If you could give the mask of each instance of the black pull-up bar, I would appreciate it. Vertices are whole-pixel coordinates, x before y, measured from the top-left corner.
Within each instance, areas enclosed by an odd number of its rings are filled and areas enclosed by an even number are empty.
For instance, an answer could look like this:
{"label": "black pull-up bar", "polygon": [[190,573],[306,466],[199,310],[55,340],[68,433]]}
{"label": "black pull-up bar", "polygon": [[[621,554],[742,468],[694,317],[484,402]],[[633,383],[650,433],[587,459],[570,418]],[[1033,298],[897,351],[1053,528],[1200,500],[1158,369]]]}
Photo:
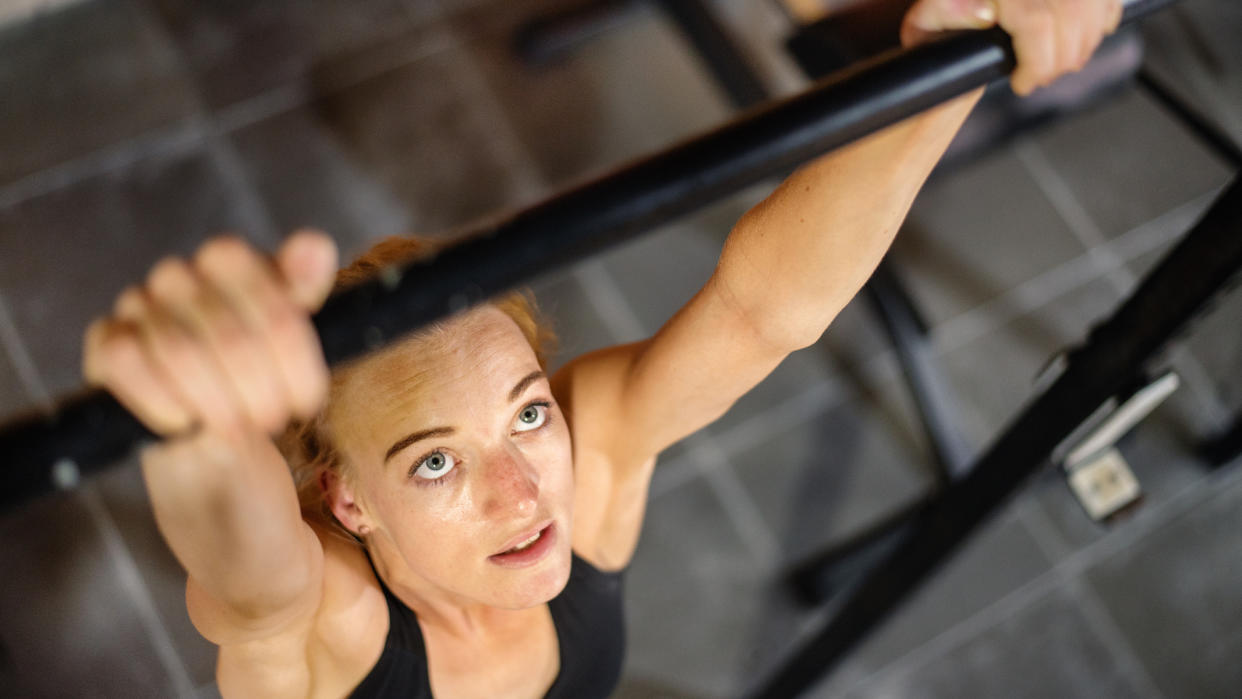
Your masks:
{"label": "black pull-up bar", "polygon": [[[788,172],[796,165],[1008,74],[1015,64],[1011,42],[1001,30],[966,33],[910,50],[889,53],[824,79],[804,93],[751,110],[727,125],[565,191],[504,219],[475,228],[462,242],[429,261],[418,262],[331,297],[313,320],[329,364],[335,364],[380,346],[427,323],[485,299],[537,275],[594,254],[611,245],[700,208],[763,179]],[[91,391],[62,401],[54,411],[16,419],[0,427],[0,510],[72,483],[119,460],[137,444],[155,437],[105,392]],[[1171,4],[1175,0],[1128,0],[1123,20],[1131,21]]]}

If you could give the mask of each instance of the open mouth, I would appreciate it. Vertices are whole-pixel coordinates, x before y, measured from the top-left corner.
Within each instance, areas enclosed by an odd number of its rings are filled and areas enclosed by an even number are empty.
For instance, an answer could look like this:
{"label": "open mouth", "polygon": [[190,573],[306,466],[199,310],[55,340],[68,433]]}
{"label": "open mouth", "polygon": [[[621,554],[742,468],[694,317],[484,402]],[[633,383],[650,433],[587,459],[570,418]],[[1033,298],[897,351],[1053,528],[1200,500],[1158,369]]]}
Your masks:
{"label": "open mouth", "polygon": [[550,523],[525,538],[517,542],[505,551],[488,557],[489,561],[505,567],[524,567],[535,563],[543,559],[551,549],[557,537],[557,532],[554,523]]}

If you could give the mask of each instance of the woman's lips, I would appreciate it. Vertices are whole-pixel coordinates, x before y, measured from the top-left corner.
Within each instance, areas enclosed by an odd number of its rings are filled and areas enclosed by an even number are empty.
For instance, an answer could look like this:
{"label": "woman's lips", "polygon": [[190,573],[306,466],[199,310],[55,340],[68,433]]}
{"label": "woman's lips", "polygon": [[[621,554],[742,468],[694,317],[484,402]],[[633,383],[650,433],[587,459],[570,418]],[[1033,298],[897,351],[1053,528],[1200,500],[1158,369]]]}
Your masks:
{"label": "woman's lips", "polygon": [[[532,565],[543,559],[551,550],[556,541],[558,533],[554,523],[550,523],[533,533],[519,536],[509,544],[509,548],[503,552],[489,556],[488,560],[503,567],[514,568],[520,568]],[[526,547],[519,550],[512,550],[532,536],[538,537]]]}

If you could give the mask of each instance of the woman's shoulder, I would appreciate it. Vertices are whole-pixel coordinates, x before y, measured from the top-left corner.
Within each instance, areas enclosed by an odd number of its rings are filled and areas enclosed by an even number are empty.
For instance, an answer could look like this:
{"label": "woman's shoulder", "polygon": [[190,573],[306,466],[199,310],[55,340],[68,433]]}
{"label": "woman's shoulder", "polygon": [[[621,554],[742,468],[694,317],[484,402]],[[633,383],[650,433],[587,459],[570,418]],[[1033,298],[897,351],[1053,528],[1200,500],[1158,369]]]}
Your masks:
{"label": "woman's shoulder", "polygon": [[577,357],[555,372],[550,379],[551,389],[571,428],[575,448],[594,453],[608,453],[612,451],[618,435],[617,410],[624,394],[626,379],[632,367],[634,359],[643,342],[604,348]]}
{"label": "woman's shoulder", "polygon": [[338,696],[346,693],[366,676],[382,654],[388,631],[388,612],[386,600],[364,551],[357,543],[325,527],[312,524],[312,528],[319,537],[324,551],[322,598],[307,640],[307,656],[317,695]]}
{"label": "woman's shoulder", "polygon": [[623,418],[623,396],[628,375],[643,342],[607,348],[582,356],[555,373],[551,381],[552,391],[571,429],[574,453],[575,487],[573,546],[579,556],[601,571],[615,571],[624,568],[632,557],[641,526],[647,489],[655,463],[655,454],[636,453],[628,448],[625,433],[628,423]]}
{"label": "woman's shoulder", "polygon": [[311,528],[315,531],[323,547],[323,594],[315,625],[331,627],[333,631],[347,631],[378,626],[385,630],[387,625],[387,602],[363,547],[343,535],[320,525],[312,524]]}
{"label": "woman's shoulder", "polygon": [[[266,623],[239,634],[240,626],[232,623],[233,633],[208,637],[220,646],[217,676],[223,693],[244,696],[343,696],[368,673],[381,654],[387,632],[387,609],[385,599],[361,549],[338,535],[308,522],[322,549],[322,573],[312,605],[304,610],[293,610],[287,619]],[[196,600],[195,585],[191,579],[186,591],[192,617],[211,614],[210,600]]]}

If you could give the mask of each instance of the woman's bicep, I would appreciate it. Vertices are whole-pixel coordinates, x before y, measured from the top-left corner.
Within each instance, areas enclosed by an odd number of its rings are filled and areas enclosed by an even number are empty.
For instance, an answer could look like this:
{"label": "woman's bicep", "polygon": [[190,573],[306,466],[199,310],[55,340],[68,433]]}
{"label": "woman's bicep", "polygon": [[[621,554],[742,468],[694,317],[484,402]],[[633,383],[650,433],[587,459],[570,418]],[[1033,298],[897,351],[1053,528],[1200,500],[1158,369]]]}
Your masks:
{"label": "woman's bicep", "polygon": [[644,414],[644,448],[653,455],[719,418],[741,397],[771,373],[789,353],[790,349],[774,343],[761,332],[760,327],[721,294],[714,277],[650,341],[634,358],[623,393],[623,406],[628,414]]}
{"label": "woman's bicep", "polygon": [[[758,328],[722,295],[712,280],[652,337],[644,341],[603,350],[566,367],[571,377],[558,378],[575,419],[585,419],[591,424],[574,428],[575,438],[588,435],[618,463],[644,463],[675,442],[716,420],[739,398],[769,374],[790,351],[765,340]],[[590,401],[591,405],[576,409],[572,404]]]}

